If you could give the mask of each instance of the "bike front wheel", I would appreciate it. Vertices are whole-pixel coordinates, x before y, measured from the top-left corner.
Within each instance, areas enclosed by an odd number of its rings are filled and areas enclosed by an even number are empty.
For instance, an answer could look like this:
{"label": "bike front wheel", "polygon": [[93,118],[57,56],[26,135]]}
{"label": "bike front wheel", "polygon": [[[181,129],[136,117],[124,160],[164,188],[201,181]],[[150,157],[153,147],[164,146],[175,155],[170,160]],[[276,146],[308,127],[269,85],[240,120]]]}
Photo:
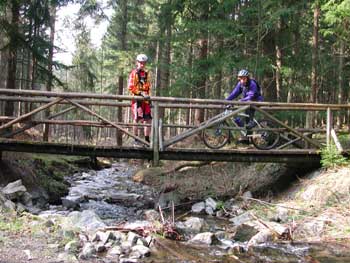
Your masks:
{"label": "bike front wheel", "polygon": [[226,128],[230,127],[229,126],[227,122],[223,122],[208,128],[204,129],[202,133],[202,138],[205,145],[210,148],[214,149],[218,149],[222,147],[227,144],[230,139],[230,130]]}
{"label": "bike front wheel", "polygon": [[[276,147],[280,139],[280,134],[277,132],[266,130],[260,130],[258,131],[254,131],[252,135],[252,140],[251,140],[253,144],[257,149],[264,150],[268,150],[273,148]],[[272,122],[268,120],[263,120],[259,121],[259,128],[274,128],[276,127],[273,122]]]}

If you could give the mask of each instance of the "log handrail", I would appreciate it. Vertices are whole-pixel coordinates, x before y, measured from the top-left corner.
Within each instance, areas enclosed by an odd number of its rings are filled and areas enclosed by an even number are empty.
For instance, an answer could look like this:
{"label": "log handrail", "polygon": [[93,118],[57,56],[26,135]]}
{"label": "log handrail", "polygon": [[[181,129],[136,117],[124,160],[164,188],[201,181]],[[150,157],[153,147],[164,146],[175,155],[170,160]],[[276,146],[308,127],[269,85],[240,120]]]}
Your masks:
{"label": "log handrail", "polygon": [[[270,102],[247,102],[231,101],[215,99],[208,99],[186,98],[164,97],[153,97],[153,96],[149,99],[152,101],[164,102],[173,103],[183,103],[206,104],[235,105],[241,106],[248,105],[264,106],[273,108],[274,107],[284,107],[292,109],[295,108],[302,108],[310,110],[318,110],[330,108],[331,109],[350,109],[350,104],[324,104],[302,103],[292,103]],[[141,96],[119,95],[103,94],[89,93],[67,92],[54,92],[31,90],[20,90],[4,89],[0,89],[0,95],[34,96],[49,97],[64,97],[70,99],[84,98],[97,99],[120,100],[134,100],[132,99],[141,100],[145,99]]]}

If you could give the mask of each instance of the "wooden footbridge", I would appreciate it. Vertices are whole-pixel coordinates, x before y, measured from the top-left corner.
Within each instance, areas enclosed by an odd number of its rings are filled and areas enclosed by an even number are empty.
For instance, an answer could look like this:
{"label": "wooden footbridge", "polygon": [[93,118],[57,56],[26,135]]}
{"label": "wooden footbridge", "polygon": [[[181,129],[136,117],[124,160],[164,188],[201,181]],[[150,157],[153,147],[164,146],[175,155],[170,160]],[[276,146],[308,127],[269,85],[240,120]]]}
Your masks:
{"label": "wooden footbridge", "polygon": [[[342,113],[349,111],[350,105],[293,103],[272,103],[266,102],[254,103],[232,102],[220,100],[156,97],[151,97],[153,119],[151,124],[134,124],[130,115],[130,100],[135,99],[144,99],[140,97],[85,93],[50,92],[29,90],[16,90],[0,89],[0,151],[11,151],[101,157],[110,157],[152,160],[155,166],[162,160],[190,160],[213,161],[254,162],[319,162],[322,147],[330,146],[333,141],[338,151],[345,154],[349,151],[338,140],[339,134],[347,133],[334,125],[336,118]],[[245,147],[230,145],[221,149],[214,150],[208,148],[202,143],[200,135],[202,131],[212,125],[211,118],[223,110],[226,104],[233,104],[236,110],[226,118],[230,118],[249,107],[255,107],[256,115],[260,115],[275,123],[275,127],[270,129],[281,134],[282,139],[277,148],[269,150],[258,150],[251,146]],[[151,126],[152,134],[150,143],[144,140],[142,136],[135,136],[132,131],[133,126],[140,128]],[[142,145],[133,146],[134,139]]]}

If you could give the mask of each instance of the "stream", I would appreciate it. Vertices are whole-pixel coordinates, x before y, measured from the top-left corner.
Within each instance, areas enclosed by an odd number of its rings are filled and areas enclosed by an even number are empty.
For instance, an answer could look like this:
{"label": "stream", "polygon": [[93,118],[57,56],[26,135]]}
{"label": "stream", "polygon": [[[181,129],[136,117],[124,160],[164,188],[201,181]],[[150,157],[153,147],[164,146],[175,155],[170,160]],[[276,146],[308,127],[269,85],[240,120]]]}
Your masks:
{"label": "stream", "polygon": [[[150,187],[133,182],[131,177],[138,168],[126,162],[119,162],[106,169],[75,174],[67,179],[71,185],[69,193],[63,200],[64,206],[52,206],[50,212],[55,213],[67,214],[73,210],[92,210],[108,225],[116,225],[120,222],[142,220],[144,210],[154,209],[155,193]],[[293,243],[288,242],[274,243],[266,243],[254,246],[248,248],[246,243],[235,242],[234,240],[220,240],[214,245],[206,246],[190,245],[186,242],[167,240],[160,246],[155,245],[156,250],[151,252],[151,256],[136,262],[242,262],[274,262],[278,263],[291,262],[301,263],[305,262],[316,263],[350,262],[350,252],[349,247],[335,243],[331,244],[313,243]],[[206,227],[205,231],[214,233],[225,232],[231,222],[220,220],[212,216],[204,216]]]}

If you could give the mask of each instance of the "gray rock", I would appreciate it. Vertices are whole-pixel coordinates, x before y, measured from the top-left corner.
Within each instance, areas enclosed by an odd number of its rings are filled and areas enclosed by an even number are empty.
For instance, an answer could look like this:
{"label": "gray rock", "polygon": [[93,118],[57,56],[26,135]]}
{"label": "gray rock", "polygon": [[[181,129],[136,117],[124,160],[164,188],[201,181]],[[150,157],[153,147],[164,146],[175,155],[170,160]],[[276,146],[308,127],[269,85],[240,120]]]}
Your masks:
{"label": "gray rock", "polygon": [[140,245],[147,246],[148,248],[148,244],[145,238],[141,237],[140,236],[137,240],[136,245]]}
{"label": "gray rock", "polygon": [[253,198],[253,196],[251,192],[249,191],[245,192],[244,192],[242,196],[243,199],[245,200],[249,200],[249,198]]}
{"label": "gray rock", "polygon": [[146,210],[142,213],[144,213],[145,220],[150,221],[159,221],[160,219],[160,215],[157,211],[153,209],[148,209],[150,210]]}
{"label": "gray rock", "polygon": [[2,194],[3,193],[5,197],[11,200],[20,199],[20,198],[27,190],[23,184],[21,179],[6,185],[2,190]]}
{"label": "gray rock", "polygon": [[103,242],[97,242],[99,243],[95,244],[95,248],[98,253],[100,253],[106,251],[106,248],[105,244],[101,243]]}
{"label": "gray rock", "polygon": [[206,199],[205,202],[206,207],[211,207],[214,212],[217,208],[217,202],[212,198],[210,197]]}
{"label": "gray rock", "polygon": [[4,206],[5,209],[10,209],[8,210],[16,211],[16,204],[10,200],[6,200],[3,206]]}
{"label": "gray rock", "polygon": [[26,192],[25,191],[21,197],[21,202],[27,207],[29,206],[33,206],[32,197],[32,195],[30,193]]}
{"label": "gray rock", "polygon": [[92,239],[92,242],[96,242],[100,241],[103,245],[107,243],[110,239],[115,239],[115,237],[111,231],[105,231],[107,232],[99,231],[97,232],[96,232]]}
{"label": "gray rock", "polygon": [[77,253],[79,248],[79,242],[75,240],[73,240],[69,242],[65,245],[64,250],[64,251],[68,253],[73,254]]}
{"label": "gray rock", "polygon": [[0,192],[0,208],[4,206],[4,204],[7,200],[4,195],[3,195],[1,191]]}
{"label": "gray rock", "polygon": [[45,220],[44,225],[43,223],[44,226],[49,228],[50,227],[54,226],[55,225],[55,221],[53,219],[49,218],[50,219]]}
{"label": "gray rock", "polygon": [[123,241],[120,245],[120,246],[122,250],[123,254],[129,254],[131,250],[132,244],[131,246],[130,242],[126,241]]}
{"label": "gray rock", "polygon": [[288,216],[289,210],[287,208],[281,207],[277,207],[275,217],[274,215],[274,219],[276,222],[280,222],[284,223],[287,222],[288,218]]}
{"label": "gray rock", "polygon": [[186,233],[199,233],[204,225],[204,221],[202,218],[192,217],[183,222],[177,222],[176,225],[177,229]]}
{"label": "gray rock", "polygon": [[83,259],[84,260],[94,257],[95,253],[96,253],[96,249],[94,245],[91,243],[85,243],[83,247],[82,251],[79,255],[79,259]]}
{"label": "gray rock", "polygon": [[136,221],[132,222],[127,222],[124,226],[125,229],[135,230],[140,228],[144,228],[151,227],[151,223],[148,221]]}
{"label": "gray rock", "polygon": [[234,238],[235,241],[245,242],[248,241],[260,231],[256,226],[252,224],[244,223],[245,224],[240,224],[236,229],[235,235]]}
{"label": "gray rock", "polygon": [[142,258],[142,254],[138,251],[131,251],[128,257],[131,259],[138,259]]}
{"label": "gray rock", "polygon": [[234,226],[238,226],[242,224],[252,220],[253,219],[250,213],[251,212],[247,212],[245,213],[230,219],[229,220]]}
{"label": "gray rock", "polygon": [[139,262],[138,259],[139,258],[120,258],[119,261],[119,263],[137,263]]}
{"label": "gray rock", "polygon": [[131,250],[133,251],[131,252],[138,252],[141,256],[142,257],[146,257],[150,256],[151,253],[149,248],[145,246],[141,245],[137,245],[133,246]]}
{"label": "gray rock", "polygon": [[214,234],[210,232],[203,232],[205,233],[200,233],[196,235],[190,240],[189,239],[189,243],[198,244],[211,245],[218,242],[216,241],[218,241]]}
{"label": "gray rock", "polygon": [[205,210],[206,214],[211,215],[215,214],[214,213],[214,209],[212,207],[208,206],[205,208]]}
{"label": "gray rock", "polygon": [[79,203],[80,203],[86,198],[79,196],[69,196],[61,198],[62,204],[65,208],[70,209],[78,209],[79,207]]}
{"label": "gray rock", "polygon": [[220,243],[219,247],[225,250],[227,250],[233,247],[235,243],[231,240],[225,239],[220,239]]}
{"label": "gray rock", "polygon": [[126,240],[126,234],[122,232],[118,231],[111,231],[112,234],[111,239],[115,241],[115,243],[121,244],[120,243],[121,241]]}
{"label": "gray rock", "polygon": [[16,207],[16,211],[19,213],[22,213],[27,211],[28,209],[21,203],[17,203]]}
{"label": "gray rock", "polygon": [[158,201],[156,205],[156,207],[160,206],[163,208],[167,207],[171,207],[173,202],[175,206],[176,205],[180,203],[182,199],[178,192],[176,191],[170,191],[172,192],[161,193],[158,199]]}
{"label": "gray rock", "polygon": [[107,253],[107,257],[113,257],[117,255],[121,255],[122,253],[122,248],[119,246],[113,246],[113,247],[109,249]]}
{"label": "gray rock", "polygon": [[140,236],[135,233],[131,231],[130,232],[129,231],[127,235],[126,242],[127,242],[131,245],[129,246],[134,246],[136,244],[137,240],[139,237]]}
{"label": "gray rock", "polygon": [[[289,228],[281,224],[274,222],[264,222],[264,224],[266,224],[269,228],[270,229],[274,229],[272,230],[280,236],[289,232]],[[263,228],[265,228],[264,226]]]}
{"label": "gray rock", "polygon": [[205,208],[205,202],[200,202],[196,203],[192,205],[192,209],[191,209],[193,213],[200,213],[204,212]]}
{"label": "gray rock", "polygon": [[225,215],[225,211],[221,210],[217,210],[219,211],[216,211],[215,216],[218,217],[224,217]]}
{"label": "gray rock", "polygon": [[77,229],[85,231],[92,231],[106,226],[100,218],[96,215],[94,211],[90,210],[85,210],[81,212],[75,211],[71,212],[63,221],[62,226],[65,229]]}
{"label": "gray rock", "polygon": [[248,247],[252,246],[269,242],[273,241],[274,236],[270,229],[264,229],[264,230],[259,232],[250,239],[248,243]]}

